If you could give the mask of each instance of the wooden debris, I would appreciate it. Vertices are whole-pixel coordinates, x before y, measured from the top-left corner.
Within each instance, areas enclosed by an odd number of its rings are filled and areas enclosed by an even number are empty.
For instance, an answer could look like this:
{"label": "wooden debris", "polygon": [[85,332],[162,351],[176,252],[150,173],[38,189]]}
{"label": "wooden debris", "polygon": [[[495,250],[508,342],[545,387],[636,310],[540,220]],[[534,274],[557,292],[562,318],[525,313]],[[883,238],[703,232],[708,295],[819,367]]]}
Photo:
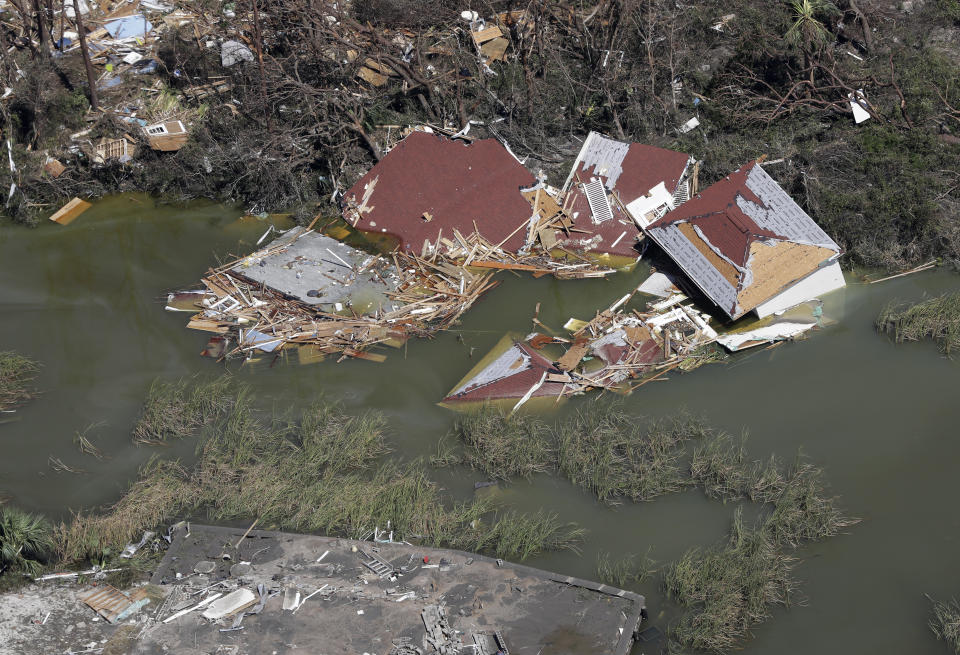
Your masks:
{"label": "wooden debris", "polygon": [[[385,258],[373,258],[354,274],[373,281],[380,279],[391,304],[374,308],[360,315],[347,309],[333,313],[248,278],[241,271],[266,257],[284,252],[295,242],[287,239],[210,271],[202,280],[206,290],[188,324],[189,328],[225,335],[237,335],[229,340],[237,345],[226,351],[226,356],[249,355],[256,351],[276,352],[288,346],[299,347],[297,358],[303,362],[312,362],[332,354],[382,363],[386,356],[367,350],[378,344],[398,346],[411,337],[427,337],[450,326],[484,293],[495,286],[492,272],[475,273],[444,259],[432,259],[398,251]],[[384,278],[391,278],[389,287]]]}
{"label": "wooden debris", "polygon": [[77,218],[81,214],[89,209],[92,204],[75,197],[54,214],[50,216],[50,220],[58,223],[62,225],[67,225]]}
{"label": "wooden debris", "polygon": [[171,120],[144,127],[144,131],[147,137],[151,148],[155,150],[164,151],[178,151],[187,141],[189,136],[185,126],[180,120]]}
{"label": "wooden debris", "polygon": [[43,166],[43,170],[49,175],[54,178],[58,178],[67,168],[58,160],[50,157]]}

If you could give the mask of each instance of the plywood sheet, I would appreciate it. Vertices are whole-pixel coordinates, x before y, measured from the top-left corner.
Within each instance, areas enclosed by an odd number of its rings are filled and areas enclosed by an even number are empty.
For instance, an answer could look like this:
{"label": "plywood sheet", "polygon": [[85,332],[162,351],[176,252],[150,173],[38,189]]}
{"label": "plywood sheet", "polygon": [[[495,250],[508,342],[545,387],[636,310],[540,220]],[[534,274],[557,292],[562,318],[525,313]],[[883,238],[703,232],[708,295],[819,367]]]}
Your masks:
{"label": "plywood sheet", "polygon": [[54,214],[50,216],[50,220],[58,223],[62,225],[67,225],[77,218],[81,214],[90,208],[92,204],[75,197]]}
{"label": "plywood sheet", "polygon": [[817,269],[820,264],[836,254],[832,249],[822,247],[783,241],[774,241],[770,244],[756,240],[750,247],[748,265],[753,275],[753,283],[739,292],[738,301],[743,311],[748,311],[774,296],[789,285]]}
{"label": "plywood sheet", "polygon": [[485,43],[480,49],[481,54],[491,60],[497,61],[505,58],[506,51],[509,45],[509,41],[504,38],[497,38]]}
{"label": "plywood sheet", "polygon": [[496,24],[483,29],[472,32],[473,37],[478,46],[495,39],[504,36],[502,31]]}

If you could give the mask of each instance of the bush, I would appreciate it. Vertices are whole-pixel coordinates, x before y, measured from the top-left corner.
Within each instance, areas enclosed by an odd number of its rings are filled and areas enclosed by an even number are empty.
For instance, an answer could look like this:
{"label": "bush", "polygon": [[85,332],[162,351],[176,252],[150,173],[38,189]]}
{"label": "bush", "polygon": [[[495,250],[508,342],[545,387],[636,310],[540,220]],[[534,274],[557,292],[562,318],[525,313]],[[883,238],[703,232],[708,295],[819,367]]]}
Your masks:
{"label": "bush", "polygon": [[17,573],[25,573],[31,576],[38,576],[44,565],[48,562],[53,549],[52,529],[46,519],[38,515],[28,513],[13,507],[0,507],[0,573],[12,572]]}

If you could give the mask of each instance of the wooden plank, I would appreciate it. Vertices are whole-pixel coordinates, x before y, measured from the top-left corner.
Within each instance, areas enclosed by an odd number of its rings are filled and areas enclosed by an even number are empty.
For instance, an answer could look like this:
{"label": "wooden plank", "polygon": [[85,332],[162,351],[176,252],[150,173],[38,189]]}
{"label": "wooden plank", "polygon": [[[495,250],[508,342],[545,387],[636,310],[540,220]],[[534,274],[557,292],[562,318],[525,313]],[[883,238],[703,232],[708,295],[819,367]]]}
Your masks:
{"label": "wooden plank", "polygon": [[484,44],[480,49],[481,54],[491,60],[497,61],[506,59],[505,58],[506,51],[509,45],[509,41],[504,38],[497,38]]}
{"label": "wooden plank", "polygon": [[471,267],[484,268],[503,270],[519,270],[524,271],[539,272],[549,274],[552,270],[530,265],[523,264],[492,261],[475,261],[470,264]]}
{"label": "wooden plank", "polygon": [[559,368],[565,371],[569,371],[576,367],[586,354],[589,348],[589,342],[586,340],[575,343],[557,362]]}
{"label": "wooden plank", "polygon": [[477,45],[479,46],[487,42],[503,36],[502,30],[497,25],[492,25],[483,29],[472,32],[473,38]]}
{"label": "wooden plank", "polygon": [[357,72],[357,77],[358,77],[372,85],[378,87],[385,85],[388,80],[387,76],[381,74],[363,65]]}
{"label": "wooden plank", "polygon": [[88,210],[92,204],[75,197],[54,214],[50,216],[50,220],[62,225],[67,225],[77,218],[81,214]]}

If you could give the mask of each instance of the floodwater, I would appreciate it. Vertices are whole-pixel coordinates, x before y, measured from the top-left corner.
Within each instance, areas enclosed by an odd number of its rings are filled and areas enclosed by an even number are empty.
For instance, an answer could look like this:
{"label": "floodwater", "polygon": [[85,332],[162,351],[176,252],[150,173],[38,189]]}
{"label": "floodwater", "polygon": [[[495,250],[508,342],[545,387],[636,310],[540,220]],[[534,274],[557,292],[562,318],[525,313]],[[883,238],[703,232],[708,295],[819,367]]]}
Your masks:
{"label": "floodwater", "polygon": [[[960,459],[960,363],[943,358],[932,343],[895,344],[874,332],[873,321],[882,306],[892,299],[910,301],[960,288],[960,276],[934,271],[868,286],[851,277],[848,288],[827,297],[825,315],[839,322],[802,342],[749,353],[641,388],[624,402],[630,410],[656,418],[690,410],[718,429],[749,433],[748,450],[758,459],[773,453],[789,459],[800,449],[824,470],[844,509],[863,520],[846,534],[799,550],[795,572],[802,589],[796,603],[756,629],[744,653],[877,652],[944,653],[926,626],[930,605],[925,593],[942,600],[960,594],[960,497],[955,468]],[[20,506],[56,517],[116,500],[154,449],[133,446],[128,435],[152,379],[219,373],[223,365],[199,356],[208,336],[184,328],[188,315],[163,311],[166,291],[195,286],[201,274],[219,258],[250,252],[267,225],[259,220],[238,221],[241,211],[213,204],[162,206],[141,195],[103,199],[69,226],[43,225],[36,229],[0,225],[0,350],[19,350],[44,364],[37,383],[43,394],[16,413],[0,415],[0,493]],[[328,360],[319,364],[230,367],[253,388],[261,404],[281,410],[326,396],[342,400],[352,412],[375,407],[388,416],[396,457],[429,456],[456,416],[435,404],[507,330],[528,332],[535,304],[541,302],[540,320],[558,330],[568,317],[588,318],[637,284],[643,270],[606,280],[561,281],[500,275],[502,282],[467,314],[458,330],[389,351],[386,363]],[[503,501],[523,510],[549,509],[589,530],[581,553],[549,553],[526,563],[592,578],[598,553],[650,553],[657,561],[671,561],[691,546],[706,546],[724,538],[737,505],[708,500],[697,489],[642,504],[607,508],[560,479],[545,476],[496,491]],[[652,580],[636,589],[647,596],[653,622],[663,628],[675,613]],[[440,471],[435,478],[454,494],[467,495],[479,474]],[[89,427],[88,434],[110,457],[102,461],[78,453],[73,436]],[[159,454],[189,460],[195,444],[183,442]],[[568,402],[556,414],[595,406],[596,395]],[[84,473],[54,472],[47,461],[53,456]]]}

